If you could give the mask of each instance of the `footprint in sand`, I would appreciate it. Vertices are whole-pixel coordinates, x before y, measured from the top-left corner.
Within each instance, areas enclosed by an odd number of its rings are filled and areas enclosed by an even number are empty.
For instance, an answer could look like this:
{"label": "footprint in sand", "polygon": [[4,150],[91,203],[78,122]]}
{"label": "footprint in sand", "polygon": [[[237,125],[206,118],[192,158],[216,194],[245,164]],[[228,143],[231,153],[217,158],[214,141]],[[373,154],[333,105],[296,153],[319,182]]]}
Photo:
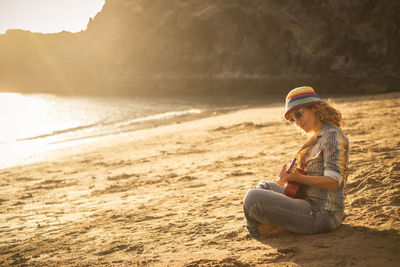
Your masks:
{"label": "footprint in sand", "polygon": [[229,239],[231,240],[237,237],[238,237],[238,236],[241,231],[228,231],[230,232],[226,232],[218,236],[218,240],[223,239]]}
{"label": "footprint in sand", "polygon": [[103,256],[111,254],[116,252],[119,251],[123,250],[129,247],[128,245],[118,245],[120,246],[113,247],[108,249],[94,254],[95,255],[99,256]]}
{"label": "footprint in sand", "polygon": [[202,187],[207,185],[203,183],[199,183],[195,184],[191,184],[185,187],[188,188],[197,188]]}
{"label": "footprint in sand", "polygon": [[[234,170],[236,171],[232,171],[230,174],[230,176],[243,176],[251,175],[255,174],[253,172],[238,170]],[[228,175],[229,177],[229,174]]]}
{"label": "footprint in sand", "polygon": [[26,199],[33,198],[33,197],[32,193],[26,193],[20,197],[18,198],[22,200]]}
{"label": "footprint in sand", "polygon": [[286,254],[292,254],[290,253],[296,254],[298,252],[298,248],[294,247],[289,247],[291,248],[281,248],[277,250],[279,253]]}
{"label": "footprint in sand", "polygon": [[144,251],[144,246],[142,244],[138,244],[133,246],[132,246],[125,250],[127,251],[124,252],[136,252],[138,254],[142,254]]}
{"label": "footprint in sand", "polygon": [[141,176],[138,174],[134,174],[136,173],[128,174],[124,173],[119,175],[113,176],[109,176],[108,175],[107,180],[112,181],[116,181],[121,180],[128,179],[132,177],[137,177]]}
{"label": "footprint in sand", "polygon": [[221,260],[203,259],[193,261],[183,266],[188,267],[207,266],[235,266],[248,267],[252,265],[245,263],[244,263],[233,258],[229,257]]}
{"label": "footprint in sand", "polygon": [[16,178],[16,181],[25,182],[33,181],[37,179],[35,179],[30,177],[20,177]]}
{"label": "footprint in sand", "polygon": [[69,180],[62,179],[58,180],[46,180],[39,183],[37,183],[32,187],[28,189],[33,190],[40,190],[40,189],[44,190],[48,190],[65,187],[73,186],[78,184],[77,180]]}

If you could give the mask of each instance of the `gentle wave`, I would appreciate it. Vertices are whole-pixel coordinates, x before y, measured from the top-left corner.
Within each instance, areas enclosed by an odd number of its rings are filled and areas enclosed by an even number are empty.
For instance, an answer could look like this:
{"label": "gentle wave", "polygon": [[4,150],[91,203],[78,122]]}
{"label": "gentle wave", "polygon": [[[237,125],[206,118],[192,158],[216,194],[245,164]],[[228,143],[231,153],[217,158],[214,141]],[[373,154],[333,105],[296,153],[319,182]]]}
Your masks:
{"label": "gentle wave", "polygon": [[194,114],[198,114],[202,113],[202,111],[198,109],[188,109],[190,110],[180,111],[174,111],[151,115],[145,117],[133,119],[128,121],[119,123],[117,126],[119,127],[123,127],[128,126],[139,123],[151,121],[156,120],[162,120],[181,116]]}
{"label": "gentle wave", "polygon": [[50,133],[38,135],[36,136],[18,139],[14,140],[14,142],[23,141],[32,140],[49,137],[61,134],[66,133],[72,132],[85,129],[91,128],[99,124],[91,124],[89,125],[81,126],[70,128],[65,129],[61,130],[57,130]]}
{"label": "gentle wave", "polygon": [[[138,118],[133,119],[126,121],[122,121],[103,123],[97,123],[75,127],[53,131],[49,133],[23,138],[13,140],[12,142],[35,140],[43,138],[52,137],[59,135],[65,134],[92,129],[91,133],[83,133],[75,135],[73,138],[64,138],[55,142],[50,143],[57,143],[65,141],[68,141],[85,138],[96,137],[116,133],[123,131],[136,130],[132,127],[138,124],[151,122],[152,121],[158,121],[165,120],[187,115],[200,114],[203,112],[199,109],[188,109],[190,110],[177,111],[173,111],[156,114]],[[10,143],[8,142],[0,142],[0,144]]]}

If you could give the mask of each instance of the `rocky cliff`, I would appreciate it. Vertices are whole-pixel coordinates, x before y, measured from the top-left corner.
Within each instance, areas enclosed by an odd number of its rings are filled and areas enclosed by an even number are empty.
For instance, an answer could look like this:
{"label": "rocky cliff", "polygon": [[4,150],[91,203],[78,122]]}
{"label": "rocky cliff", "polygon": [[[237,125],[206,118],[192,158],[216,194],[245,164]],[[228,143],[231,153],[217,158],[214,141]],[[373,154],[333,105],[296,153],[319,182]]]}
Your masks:
{"label": "rocky cliff", "polygon": [[302,1],[284,0],[134,0],[108,0],[100,13],[90,22],[86,31],[79,33],[37,34],[16,30],[10,30],[0,37],[0,90],[5,91],[77,93],[132,94],[188,93],[192,94],[219,93],[242,94],[286,91],[295,86],[307,84],[316,87],[320,92],[357,93],[369,93],[399,90],[400,72],[400,2],[396,0],[379,1],[375,0],[306,0]]}

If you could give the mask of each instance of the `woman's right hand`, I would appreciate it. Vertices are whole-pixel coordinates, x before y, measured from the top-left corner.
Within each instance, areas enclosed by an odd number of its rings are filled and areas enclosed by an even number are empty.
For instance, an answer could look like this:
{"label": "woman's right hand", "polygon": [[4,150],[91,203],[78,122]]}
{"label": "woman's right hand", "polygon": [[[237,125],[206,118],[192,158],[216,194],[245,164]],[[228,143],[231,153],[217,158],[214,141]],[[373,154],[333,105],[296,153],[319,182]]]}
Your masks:
{"label": "woman's right hand", "polygon": [[283,164],[280,171],[278,178],[280,179],[277,180],[277,184],[282,187],[286,185],[287,184],[287,180],[286,178],[287,174],[286,170],[287,166],[287,164]]}

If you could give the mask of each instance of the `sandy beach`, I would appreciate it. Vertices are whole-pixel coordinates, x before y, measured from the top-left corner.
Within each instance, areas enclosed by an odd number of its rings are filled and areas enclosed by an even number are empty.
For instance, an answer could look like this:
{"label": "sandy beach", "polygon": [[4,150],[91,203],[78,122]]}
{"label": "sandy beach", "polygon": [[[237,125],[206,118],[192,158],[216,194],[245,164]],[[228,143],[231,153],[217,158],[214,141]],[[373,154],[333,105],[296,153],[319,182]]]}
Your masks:
{"label": "sandy beach", "polygon": [[226,114],[109,137],[100,138],[95,141],[43,154],[23,165],[0,170],[0,266],[7,266],[180,266],[400,266],[400,92],[372,96],[333,98],[344,117],[344,132],[350,140],[351,149],[346,204],[347,218],[339,229],[330,233],[307,236],[287,233],[264,237],[260,240],[251,239],[246,230],[242,207],[244,194],[260,180],[275,180],[282,164],[290,159],[307,138],[282,118],[284,107],[276,105],[247,109]]}

